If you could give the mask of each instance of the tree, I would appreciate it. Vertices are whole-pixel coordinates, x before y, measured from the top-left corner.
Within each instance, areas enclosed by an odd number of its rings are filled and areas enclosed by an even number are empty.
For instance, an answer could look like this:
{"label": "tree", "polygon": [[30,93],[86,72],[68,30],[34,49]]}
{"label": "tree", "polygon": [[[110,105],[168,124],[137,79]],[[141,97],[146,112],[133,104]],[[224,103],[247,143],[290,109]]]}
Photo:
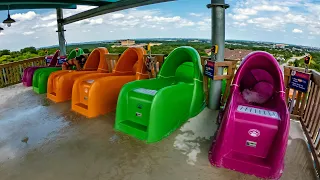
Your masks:
{"label": "tree", "polygon": [[84,53],[88,54],[89,52],[90,54],[90,50],[86,48],[87,49],[83,49]]}
{"label": "tree", "polygon": [[5,49],[0,51],[0,56],[6,55],[10,55],[10,50],[7,50]]}
{"label": "tree", "polygon": [[27,47],[20,50],[21,53],[27,53],[28,52],[32,54],[37,54],[37,51],[35,47]]}

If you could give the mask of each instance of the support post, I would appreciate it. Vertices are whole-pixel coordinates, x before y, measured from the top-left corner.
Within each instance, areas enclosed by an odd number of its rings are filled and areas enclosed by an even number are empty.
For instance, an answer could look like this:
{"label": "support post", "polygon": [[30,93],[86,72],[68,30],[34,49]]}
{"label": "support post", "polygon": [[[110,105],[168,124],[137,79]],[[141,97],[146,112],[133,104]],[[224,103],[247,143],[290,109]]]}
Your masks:
{"label": "support post", "polygon": [[[207,7],[212,9],[212,46],[218,45],[218,50],[217,54],[211,53],[211,59],[217,62],[221,62],[224,61],[225,38],[225,10],[230,6],[227,4],[225,4],[225,0],[211,0],[211,4],[208,4]],[[220,108],[221,92],[221,80],[216,81],[212,80],[210,85],[209,94],[209,101],[208,106],[210,109],[217,110]],[[218,70],[217,75],[222,75],[223,71],[222,67],[221,66]]]}
{"label": "support post", "polygon": [[66,48],[64,32],[65,31],[64,29],[64,25],[62,24],[63,20],[63,10],[61,8],[57,8],[56,10],[57,16],[57,25],[58,31],[57,29],[59,42],[60,54],[61,56],[65,56],[66,54]]}

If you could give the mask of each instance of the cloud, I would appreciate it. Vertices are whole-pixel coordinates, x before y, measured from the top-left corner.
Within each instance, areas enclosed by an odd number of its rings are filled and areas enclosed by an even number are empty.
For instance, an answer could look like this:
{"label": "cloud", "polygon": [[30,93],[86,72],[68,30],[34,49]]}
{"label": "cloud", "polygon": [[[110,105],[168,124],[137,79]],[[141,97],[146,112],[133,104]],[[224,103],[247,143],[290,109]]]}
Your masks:
{"label": "cloud", "polygon": [[274,11],[283,12],[287,12],[291,9],[288,7],[281,7],[277,5],[259,5],[261,6],[257,6],[253,7],[254,10],[261,11]]}
{"label": "cloud", "polygon": [[18,13],[11,15],[11,18],[17,20],[23,21],[30,20],[34,19],[37,15],[34,11],[29,11],[26,13]]}
{"label": "cloud", "polygon": [[33,31],[26,31],[28,32],[23,32],[23,35],[30,35],[36,33]]}
{"label": "cloud", "polygon": [[247,24],[243,22],[234,22],[233,24],[236,26],[243,27],[243,26],[247,26]]}
{"label": "cloud", "polygon": [[145,16],[142,18],[149,22],[164,23],[169,23],[181,21],[181,17],[180,16],[168,17],[151,16],[150,16]]}
{"label": "cloud", "polygon": [[256,15],[257,13],[257,11],[251,8],[245,8],[243,9],[239,8],[235,8],[234,11],[236,14],[239,14],[247,16]]}
{"label": "cloud", "polygon": [[5,34],[6,33],[0,32],[0,36],[4,36]]}
{"label": "cloud", "polygon": [[296,28],[291,31],[294,33],[303,33],[303,31],[299,29],[296,29]]}
{"label": "cloud", "polygon": [[44,21],[50,20],[54,20],[57,19],[57,15],[55,14],[56,13],[52,14],[45,16],[41,18],[40,19]]}
{"label": "cloud", "polygon": [[178,25],[178,27],[182,27],[193,26],[195,25],[195,23],[191,21],[186,20],[182,20]]}
{"label": "cloud", "polygon": [[241,14],[234,14],[236,15],[229,13],[228,16],[232,18],[232,19],[237,21],[241,21],[245,20],[249,18],[249,16]]}
{"label": "cloud", "polygon": [[53,27],[57,25],[57,22],[55,21],[51,21],[51,22],[44,24],[36,25],[32,27],[32,29],[43,28]]}
{"label": "cloud", "polygon": [[119,13],[115,13],[117,14],[113,14],[111,15],[112,19],[118,19],[126,17],[124,16],[126,15]]}
{"label": "cloud", "polygon": [[207,18],[203,19],[203,20],[196,23],[197,24],[197,28],[201,31],[206,31],[211,29],[211,20],[210,18]]}
{"label": "cloud", "polygon": [[201,17],[203,15],[200,13],[195,13],[191,12],[193,13],[189,13],[190,16]]}
{"label": "cloud", "polygon": [[102,24],[104,20],[101,18],[93,18],[91,19],[87,19],[76,22],[75,24],[92,25],[98,25]]}
{"label": "cloud", "polygon": [[258,18],[254,18],[247,21],[247,23],[256,25],[256,26],[270,31],[271,30],[276,30],[276,29],[280,30],[284,28],[284,22],[280,20],[282,19],[277,19],[277,17],[273,18],[260,17]]}

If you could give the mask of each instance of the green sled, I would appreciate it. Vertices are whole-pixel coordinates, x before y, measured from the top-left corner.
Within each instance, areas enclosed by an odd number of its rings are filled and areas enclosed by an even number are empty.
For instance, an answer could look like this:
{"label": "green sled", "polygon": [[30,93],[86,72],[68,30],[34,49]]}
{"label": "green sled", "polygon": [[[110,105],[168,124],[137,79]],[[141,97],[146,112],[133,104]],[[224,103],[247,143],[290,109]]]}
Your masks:
{"label": "green sled", "polygon": [[168,136],[187,121],[188,119],[197,115],[202,111],[205,106],[205,102],[203,84],[202,67],[200,61],[200,57],[197,51],[191,47],[179,47],[172,51],[165,61],[161,69],[157,78],[153,79],[143,80],[131,82],[123,86],[120,92],[118,99],[116,114],[115,129],[135,137],[148,143],[152,143],[157,142]]}
{"label": "green sled", "polygon": [[[62,68],[60,67],[49,67],[45,68],[41,68],[36,70],[33,76],[32,83],[34,92],[38,93],[39,94],[43,94],[47,92],[47,81],[51,73],[57,71],[62,70]],[[84,51],[80,48],[78,48],[78,51],[75,49],[71,51],[67,58],[67,60],[69,60],[84,54]]]}

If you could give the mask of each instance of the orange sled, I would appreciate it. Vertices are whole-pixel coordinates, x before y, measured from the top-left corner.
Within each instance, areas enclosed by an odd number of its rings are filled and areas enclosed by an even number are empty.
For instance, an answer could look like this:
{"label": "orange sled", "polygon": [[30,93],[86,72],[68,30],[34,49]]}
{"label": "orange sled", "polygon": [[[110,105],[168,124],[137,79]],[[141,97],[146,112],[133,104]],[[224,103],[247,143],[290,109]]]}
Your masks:
{"label": "orange sled", "polygon": [[129,82],[142,79],[145,79],[149,77],[143,60],[145,52],[144,48],[128,48],[121,56],[118,61],[112,73],[95,73],[83,76],[77,79],[73,86],[72,99],[72,110],[73,110],[89,118],[90,118],[105,114],[112,111],[116,109],[116,106],[119,93],[123,85]]}
{"label": "orange sled", "polygon": [[51,100],[57,103],[59,102],[63,102],[71,99],[72,91],[73,84],[76,79],[79,78],[84,75],[95,73],[102,73],[107,74],[108,72],[108,66],[106,61],[106,57],[105,55],[109,53],[107,49],[105,48],[95,48],[90,54],[83,68],[84,69],[80,71],[70,70],[65,70],[57,71],[53,73],[49,76],[47,87],[47,97]]}

